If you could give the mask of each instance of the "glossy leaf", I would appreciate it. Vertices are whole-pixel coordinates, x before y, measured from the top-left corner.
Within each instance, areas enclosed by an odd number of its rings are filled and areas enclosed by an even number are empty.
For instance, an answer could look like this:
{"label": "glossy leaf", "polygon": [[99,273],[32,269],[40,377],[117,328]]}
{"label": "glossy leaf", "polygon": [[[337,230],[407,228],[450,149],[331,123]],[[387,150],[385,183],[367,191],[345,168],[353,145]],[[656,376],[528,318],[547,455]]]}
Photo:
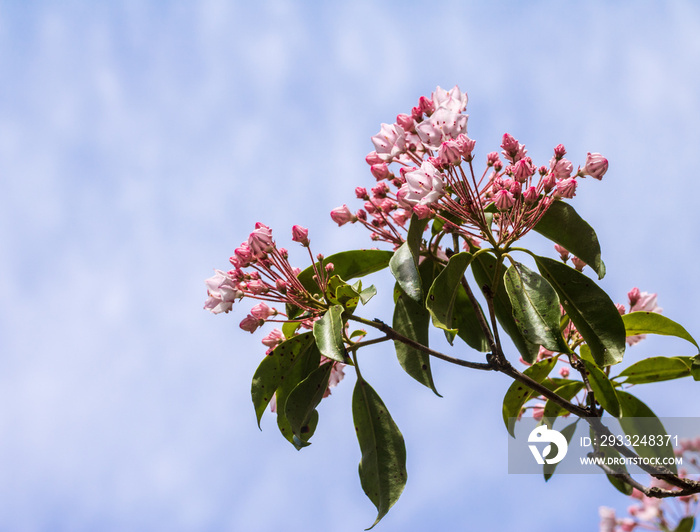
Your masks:
{"label": "glossy leaf", "polygon": [[447,265],[434,280],[428,292],[426,306],[432,317],[433,325],[439,328],[456,333],[453,316],[459,288],[465,272],[473,257],[471,253],[461,252],[450,257]]}
{"label": "glossy leaf", "polygon": [[504,282],[513,310],[513,317],[524,337],[534,343],[556,352],[569,352],[569,348],[561,333],[560,326],[561,312],[559,299],[555,290],[543,277],[519,263],[515,263],[506,270],[504,277]]}
{"label": "glossy leaf", "polygon": [[663,315],[653,312],[639,311],[629,313],[622,316],[625,327],[627,336],[643,334],[652,334],[674,336],[687,340],[700,350],[700,347],[694,338],[688,333],[684,327]]}
{"label": "glossy leaf", "polygon": [[370,286],[366,288],[360,292],[360,300],[364,306],[377,294],[377,290],[374,285],[370,285]]}
{"label": "glossy leaf", "polygon": [[586,360],[582,360],[585,367],[587,376],[596,401],[601,405],[603,409],[615,417],[620,417],[621,413],[619,401],[614,385],[608,378],[606,374],[595,364]]}
{"label": "glossy leaf", "polygon": [[692,532],[695,522],[695,518],[691,516],[687,516],[680,520],[677,526],[673,532]]}
{"label": "glossy leaf", "polygon": [[286,417],[293,433],[296,444],[298,445],[307,440],[306,436],[310,430],[310,423],[316,408],[322,399],[327,387],[333,365],[331,361],[321,365],[315,369],[291,391],[287,398],[284,408]]}
{"label": "glossy leaf", "polygon": [[593,281],[583,274],[558,261],[543,257],[535,257],[538,268],[558,293],[562,305],[579,332],[586,342],[597,365],[601,367],[621,362],[624,354],[626,333],[624,324],[618,310],[607,294]]}
{"label": "glossy leaf", "polygon": [[564,247],[571,253],[582,260],[598,274],[598,278],[602,279],[605,274],[605,266],[601,258],[601,252],[599,242],[596,234],[592,227],[582,219],[571,205],[556,199],[533,229],[550,240]]}
{"label": "glossy leaf", "polygon": [[266,408],[279,386],[289,374],[297,360],[303,355],[311,351],[316,351],[316,345],[311,332],[306,332],[285,341],[278,345],[271,354],[265,357],[255,372],[252,383],[251,393],[257,419],[258,425]]}
{"label": "glossy leaf", "polygon": [[389,266],[392,274],[408,297],[417,302],[422,304],[423,297],[423,293],[416,261],[409,247],[408,242],[404,242],[394,253],[390,261]]}
{"label": "glossy leaf", "polygon": [[652,357],[640,361],[630,366],[621,372],[617,377],[626,377],[625,384],[638,384],[671,380],[684,377],[691,375],[691,367],[682,359],[678,357]]}
{"label": "glossy leaf", "polygon": [[[660,420],[646,404],[636,397],[626,392],[619,390],[617,392],[620,403],[622,415],[620,419],[620,424],[625,434],[631,436],[638,435],[641,437],[645,435],[664,436],[667,434]],[[639,446],[634,448],[635,452],[640,456],[645,457],[658,457],[664,459],[669,459],[669,464],[665,466],[677,475],[677,469],[675,465],[671,460],[674,456],[673,447],[670,445],[652,446]],[[643,426],[636,418],[650,418],[644,420]]]}
{"label": "glossy leaf", "polygon": [[[461,285],[457,287],[454,309],[453,312],[453,321],[454,327],[457,331],[457,336],[475,350],[486,353],[490,351],[490,345],[478,318],[472,302],[469,297],[464,287]],[[481,311],[483,316],[488,316]]]}
{"label": "glossy leaf", "polygon": [[[553,391],[564,400],[569,401],[579,393],[585,384],[581,381],[571,380],[557,387]],[[550,399],[548,399],[545,405],[543,415],[543,419],[551,429],[551,427],[557,417],[568,412],[568,411]]]}
{"label": "glossy leaf", "polygon": [[[570,444],[573,437],[576,431],[577,421],[568,425],[559,431],[565,437],[568,444]],[[543,472],[545,481],[548,481],[553,475],[558,464],[559,463],[551,464],[546,464],[546,462],[543,466]]]}
{"label": "glossy leaf", "polygon": [[[317,267],[324,268],[326,264],[333,263],[333,274],[338,276],[346,281],[364,276],[381,270],[387,267],[393,254],[391,251],[371,249],[356,250],[344,251],[324,258],[322,264],[317,263]],[[319,289],[313,278],[315,272],[313,267],[309,266],[300,273],[297,277],[303,286],[311,293],[318,293]]]}
{"label": "glossy leaf", "polygon": [[403,491],[407,480],[406,461],[406,451],[403,437],[381,399],[366,381],[358,377],[353,394],[352,402],[353,420],[362,456],[359,466],[359,474],[363,490],[378,510],[378,515],[372,527],[380,521],[398,499]]}
{"label": "glossy leaf", "polygon": [[321,354],[333,360],[343,363],[348,362],[342,337],[343,325],[342,317],[343,307],[339,305],[334,305],[318,320],[313,324],[313,334]]}
{"label": "glossy leaf", "polygon": [[524,360],[530,363],[534,362],[539,352],[539,346],[526,339],[515,322],[511,303],[502,279],[504,270],[496,271],[497,259],[489,254],[482,253],[475,257],[472,263],[472,270],[474,277],[482,292],[486,289],[493,294],[494,311],[498,321],[502,328],[511,339]]}
{"label": "glossy leaf", "polygon": [[[429,346],[429,328],[430,316],[425,307],[409,298],[397,284],[395,289],[396,299],[392,327],[401,334],[427,347]],[[434,384],[431,368],[430,356],[424,352],[398,341],[394,341],[397,357],[402,368],[412,377],[422,384],[428,387],[439,396]],[[422,282],[430,283],[434,277],[435,267],[427,258],[419,268],[422,278]]]}
{"label": "glossy leaf", "polygon": [[[510,435],[514,438],[514,424],[509,420],[518,417],[523,406],[535,393],[531,388],[515,380],[510,386],[504,397],[502,412],[505,425]],[[548,358],[537,363],[526,369],[523,373],[539,383],[545,380],[556,364],[556,358]]]}

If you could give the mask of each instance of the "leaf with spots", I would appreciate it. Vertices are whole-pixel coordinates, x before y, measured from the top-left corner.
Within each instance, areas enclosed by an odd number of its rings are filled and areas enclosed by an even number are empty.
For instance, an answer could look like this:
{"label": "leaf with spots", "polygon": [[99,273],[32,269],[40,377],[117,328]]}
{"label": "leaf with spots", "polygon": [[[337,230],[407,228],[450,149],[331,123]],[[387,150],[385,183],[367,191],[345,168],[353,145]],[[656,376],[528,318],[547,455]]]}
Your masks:
{"label": "leaf with spots", "polygon": [[606,293],[590,278],[574,269],[558,261],[544,257],[534,256],[539,271],[555,289],[567,314],[590,349],[591,354],[597,365],[602,367],[618,363],[622,360],[625,349],[625,326],[615,305]]}
{"label": "leaf with spots", "polygon": [[691,357],[682,358],[678,357],[664,357],[660,356],[644,359],[634,364],[623,370],[616,378],[626,378],[624,384],[638,384],[654,382],[658,382],[690,376],[692,367]]}
{"label": "leaf with spots", "polygon": [[299,448],[307,441],[310,430],[310,423],[315,416],[316,408],[323,398],[326,391],[333,364],[333,362],[327,362],[316,368],[289,393],[284,407],[284,411],[292,432],[295,446]]}
{"label": "leaf with spots", "polygon": [[317,351],[315,342],[311,332],[306,332],[289,339],[276,346],[272,353],[264,358],[258,367],[253,377],[251,389],[251,393],[257,419],[258,425],[267,406],[278,388],[291,372],[298,359],[309,352]]}
{"label": "leaf with spots", "polygon": [[613,384],[605,373],[595,364],[584,359],[580,360],[584,364],[588,380],[596,400],[602,407],[606,411],[615,417],[620,417],[621,413],[619,400]]}
{"label": "leaf with spots", "polygon": [[[521,409],[528,400],[537,393],[526,385],[516,381],[510,386],[504,397],[503,406],[503,420],[510,435],[515,438],[514,430],[515,426],[515,421],[520,415]],[[526,375],[539,383],[545,380],[556,364],[557,358],[548,358],[534,364],[523,372]]]}
{"label": "leaf with spots", "polygon": [[700,347],[696,341],[687,331],[683,326],[661,314],[646,311],[630,312],[622,316],[626,331],[627,336],[646,334],[652,334],[674,336],[686,340],[699,349]]}
{"label": "leaf with spots", "polygon": [[328,358],[343,363],[347,363],[347,357],[342,336],[343,326],[342,314],[344,309],[341,305],[334,305],[318,320],[313,325],[313,335],[321,353]]}
{"label": "leaf with spots", "polygon": [[405,443],[402,435],[376,391],[364,380],[359,375],[353,393],[352,403],[353,419],[362,456],[359,465],[359,474],[363,491],[377,508],[378,514],[371,528],[380,521],[399,498],[404,489],[407,480]]}

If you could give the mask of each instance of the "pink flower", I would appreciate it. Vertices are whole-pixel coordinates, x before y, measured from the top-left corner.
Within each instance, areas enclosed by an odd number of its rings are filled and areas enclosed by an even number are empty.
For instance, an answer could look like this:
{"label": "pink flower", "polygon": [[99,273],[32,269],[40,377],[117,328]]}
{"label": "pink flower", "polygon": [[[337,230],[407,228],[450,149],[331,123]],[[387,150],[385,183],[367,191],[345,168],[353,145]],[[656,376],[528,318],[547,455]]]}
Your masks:
{"label": "pink flower", "polygon": [[374,152],[370,152],[365,158],[365,161],[371,166],[373,165],[380,164],[384,161],[380,158],[376,151],[372,151]]}
{"label": "pink flower", "polygon": [[538,198],[538,194],[535,187],[531,185],[526,191],[523,196],[524,200],[527,205],[532,205],[536,203]]}
{"label": "pink flower", "polygon": [[280,329],[275,328],[267,335],[262,339],[262,343],[266,346],[272,349],[285,340],[284,335]]}
{"label": "pink flower", "polygon": [[460,91],[459,87],[455,85],[451,90],[447,91],[438,86],[432,94],[432,99],[435,109],[441,108],[441,107],[453,112],[461,113],[466,109],[468,98],[467,94]]}
{"label": "pink flower", "polygon": [[568,368],[564,367],[562,367],[559,371],[560,376],[563,378],[568,378],[570,374],[570,370]]}
{"label": "pink flower", "polygon": [[243,242],[239,247],[234,250],[234,254],[239,261],[239,267],[244,268],[248,266],[253,259],[253,255],[247,242]]}
{"label": "pink flower", "polygon": [[532,409],[532,418],[538,421],[542,419],[544,414],[545,404],[543,403],[537,403]]}
{"label": "pink flower", "polygon": [[269,287],[262,281],[258,279],[254,279],[249,281],[245,284],[246,287],[252,294],[257,295],[265,294],[269,291]]}
{"label": "pink flower", "polygon": [[305,247],[309,245],[308,233],[308,229],[298,225],[294,225],[292,228],[292,240],[300,243]]}
{"label": "pink flower", "polygon": [[321,364],[328,363],[332,363],[333,365],[329,379],[328,385],[323,397],[326,398],[331,394],[330,388],[337,386],[339,382],[343,380],[344,376],[343,368],[345,367],[345,364],[339,362],[335,362],[322,356],[321,360]]}
{"label": "pink flower", "polygon": [[[641,292],[636,286],[628,294],[630,308],[630,312],[638,311],[660,313],[662,312],[662,308],[657,305],[657,294],[655,293],[651,294],[646,292]],[[626,339],[627,344],[631,346],[637,344],[647,336],[642,334],[643,335],[638,335],[628,336]]]}
{"label": "pink flower", "polygon": [[443,141],[457,138],[459,134],[466,133],[467,127],[467,116],[443,107],[441,107],[434,112],[429,119],[422,122],[416,126],[416,132],[424,146],[429,149],[438,150]]}
{"label": "pink flower", "polygon": [[461,154],[467,161],[471,161],[472,157],[472,153],[474,149],[476,142],[465,135],[461,133],[455,140],[459,148]]}
{"label": "pink flower", "polygon": [[452,140],[444,141],[438,150],[438,159],[441,166],[455,165],[455,166],[460,164],[462,160],[459,146],[456,141]]}
{"label": "pink flower", "polygon": [[599,532],[615,532],[616,522],[616,517],[615,510],[611,508],[607,507],[599,507],[599,515],[601,519],[599,527]]}
{"label": "pink flower", "polygon": [[254,317],[260,320],[267,320],[271,315],[276,314],[266,303],[262,302],[256,305],[251,309],[250,314]]}
{"label": "pink flower", "polygon": [[390,162],[396,157],[405,151],[405,143],[404,130],[399,126],[382,123],[380,129],[379,133],[371,138],[376,150],[377,155],[380,160],[384,162]]}
{"label": "pink flower", "polygon": [[515,201],[513,194],[509,191],[505,189],[501,189],[496,193],[494,197],[494,201],[498,210],[503,211],[510,209],[514,205]]}
{"label": "pink flower", "polygon": [[342,207],[338,207],[330,211],[330,215],[333,221],[334,221],[340,226],[341,226],[349,222],[354,223],[357,219],[355,215],[350,211],[345,203]]}
{"label": "pink flower", "polygon": [[497,152],[490,152],[487,156],[487,166],[491,167],[501,163],[499,155]]}
{"label": "pink flower", "polygon": [[255,332],[256,329],[262,325],[264,321],[254,317],[255,316],[249,315],[239,323],[240,328],[251,333]]}
{"label": "pink flower", "polygon": [[215,275],[205,280],[209,297],[205,303],[204,309],[209,310],[215,314],[223,312],[228,313],[231,309],[236,298],[241,299],[244,294],[237,287],[231,278],[224,272],[220,270],[215,270]]}
{"label": "pink flower", "polygon": [[416,168],[405,173],[406,184],[402,186],[402,203],[411,206],[419,204],[424,205],[430,205],[438,201],[444,194],[444,184],[441,175],[430,162],[424,161],[420,169]]}
{"label": "pink flower", "polygon": [[527,152],[524,145],[520,144],[513,136],[506,132],[503,136],[501,147],[502,147],[504,156],[513,163],[523,158]]}
{"label": "pink flower", "polygon": [[558,144],[554,149],[554,155],[556,159],[560,159],[566,154],[566,150],[563,144]]}
{"label": "pink flower", "polygon": [[431,213],[431,212],[430,208],[425,205],[419,204],[418,204],[413,207],[413,211],[420,220],[425,219],[430,217]]}
{"label": "pink flower", "polygon": [[357,198],[360,199],[365,199],[365,200],[369,199],[368,193],[366,188],[362,187],[356,187],[355,192]]}
{"label": "pink flower", "polygon": [[410,132],[415,130],[415,122],[412,116],[404,114],[398,114],[396,122],[405,132]]}
{"label": "pink flower", "polygon": [[607,172],[608,166],[608,160],[598,153],[588,153],[583,173],[601,181],[603,175]]}
{"label": "pink flower", "polygon": [[434,111],[436,107],[434,103],[429,99],[422,95],[419,99],[419,108],[424,115],[430,116]]}
{"label": "pink flower", "polygon": [[274,245],[272,238],[272,233],[270,228],[260,222],[255,223],[255,230],[250,235],[248,241],[248,245],[253,255],[257,258],[262,258],[270,251],[271,251]]}
{"label": "pink flower", "polygon": [[557,183],[555,195],[556,197],[569,199],[574,197],[576,191],[577,183],[575,178],[568,178],[562,180]]}

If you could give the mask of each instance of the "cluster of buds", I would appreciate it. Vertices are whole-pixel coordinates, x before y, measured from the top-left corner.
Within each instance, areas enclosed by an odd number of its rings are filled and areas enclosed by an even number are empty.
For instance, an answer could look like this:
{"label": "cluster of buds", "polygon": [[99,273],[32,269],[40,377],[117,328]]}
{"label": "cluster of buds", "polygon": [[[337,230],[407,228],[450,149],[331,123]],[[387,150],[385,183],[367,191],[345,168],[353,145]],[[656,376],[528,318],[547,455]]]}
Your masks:
{"label": "cluster of buds", "polygon": [[[229,260],[234,268],[226,272],[215,269],[215,275],[205,281],[208,295],[204,308],[216,314],[231,311],[234,302],[245,297],[259,301],[240,323],[240,328],[253,333],[266,322],[274,321],[278,322],[295,321],[309,329],[316,317],[325,311],[324,303],[320,301],[303,286],[297,277],[301,270],[289,263],[287,249],[278,248],[273,238],[271,229],[259,221],[247,240],[234,250],[234,254]],[[292,240],[298,242],[308,250],[315,268],[309,245],[308,230],[296,224],[292,229]],[[288,321],[286,314],[267,304],[269,303],[292,305],[301,309],[303,318]],[[281,330],[275,329],[262,340],[263,344],[269,348],[268,353],[285,338]],[[328,270],[322,268],[315,277],[320,287],[326,286]]]}
{"label": "cluster of buds", "polygon": [[[598,153],[589,153],[584,167],[574,172],[573,164],[564,157],[566,150],[561,144],[556,147],[548,166],[536,167],[524,146],[510,134],[505,133],[501,146],[505,163],[497,152],[488,153],[484,173],[477,178],[473,167],[475,141],[467,136],[467,96],[456,86],[448,91],[438,87],[429,98],[423,96],[409,114],[399,114],[394,124],[382,124],[380,132],[371,139],[376,149],[365,157],[378,184],[370,193],[363,187],[356,188],[356,196],[365,201],[364,208],[354,213],[345,205],[331,211],[331,218],[340,225],[359,222],[372,231],[372,238],[399,245],[403,240],[400,230],[413,213],[422,218],[437,218],[447,222],[446,227],[471,241],[496,239],[491,243],[506,246],[523,235],[538,222],[554,198],[572,198],[576,193],[577,179],[588,175],[600,180],[607,170],[608,161]],[[492,211],[493,219],[486,213]]]}

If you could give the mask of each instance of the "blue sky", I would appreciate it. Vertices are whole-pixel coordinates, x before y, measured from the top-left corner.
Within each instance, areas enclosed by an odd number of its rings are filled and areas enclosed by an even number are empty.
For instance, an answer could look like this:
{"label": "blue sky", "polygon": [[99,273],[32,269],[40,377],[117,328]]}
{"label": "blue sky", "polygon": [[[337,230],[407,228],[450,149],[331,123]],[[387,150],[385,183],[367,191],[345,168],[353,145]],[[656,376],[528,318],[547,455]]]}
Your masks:
{"label": "blue sky", "polygon": [[[1,2],[0,7],[0,440],[0,530],[361,530],[373,522],[374,510],[357,481],[358,451],[350,416],[350,376],[320,408],[321,422],[312,446],[298,453],[278,435],[272,415],[257,429],[249,395],[250,380],[264,350],[259,340],[237,328],[248,307],[215,317],[202,310],[205,278],[221,267],[258,220],[270,225],[281,244],[295,223],[309,227],[315,252],[327,253],[370,244],[359,227],[336,228],[327,214],[335,206],[353,201],[353,188],[374,182],[363,159],[381,122],[390,122],[437,86],[459,86],[469,94],[469,131],[482,155],[497,148],[504,131],[517,136],[538,164],[545,164],[556,144],[564,143],[574,164],[584,163],[586,151],[601,151],[611,162],[603,182],[583,181],[573,205],[598,231],[609,273],[602,284],[618,302],[633,285],[658,294],[665,313],[699,336],[700,318],[692,309],[700,296],[695,152],[700,143],[700,9],[692,2],[256,2]],[[556,477],[546,486],[540,477],[506,475],[506,434],[500,422],[500,403],[508,379],[434,365],[440,400],[405,376],[388,349],[366,350],[363,373],[383,397],[407,440],[409,480],[405,493],[377,530],[596,530],[598,505],[627,506],[602,477]],[[693,415],[697,387],[687,382],[651,385],[639,391],[660,416]],[[630,361],[649,354],[694,354],[682,343],[652,339],[629,351]],[[387,276],[376,276],[381,292],[367,312],[390,319]]]}

